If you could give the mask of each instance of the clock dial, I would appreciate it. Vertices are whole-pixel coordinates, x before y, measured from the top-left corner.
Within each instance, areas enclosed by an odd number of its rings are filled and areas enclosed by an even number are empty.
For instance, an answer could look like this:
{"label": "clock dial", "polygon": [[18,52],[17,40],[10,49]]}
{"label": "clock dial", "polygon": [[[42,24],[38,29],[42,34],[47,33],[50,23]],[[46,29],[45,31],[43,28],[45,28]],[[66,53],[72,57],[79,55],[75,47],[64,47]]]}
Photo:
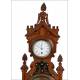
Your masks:
{"label": "clock dial", "polygon": [[33,46],[33,52],[36,56],[40,57],[44,57],[48,56],[51,50],[51,45],[49,41],[42,40],[38,40],[40,41],[35,42]]}

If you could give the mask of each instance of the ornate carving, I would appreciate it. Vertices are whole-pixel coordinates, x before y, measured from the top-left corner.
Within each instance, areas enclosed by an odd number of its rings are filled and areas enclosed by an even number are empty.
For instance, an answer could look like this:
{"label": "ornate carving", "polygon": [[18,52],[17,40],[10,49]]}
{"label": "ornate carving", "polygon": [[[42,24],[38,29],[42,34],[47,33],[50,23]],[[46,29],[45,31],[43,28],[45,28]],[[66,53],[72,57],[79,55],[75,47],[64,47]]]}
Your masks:
{"label": "ornate carving", "polygon": [[36,66],[36,70],[34,74],[38,74],[42,73],[46,74],[50,74],[48,68],[48,64],[46,62],[42,61],[38,63],[36,63],[35,68]]}

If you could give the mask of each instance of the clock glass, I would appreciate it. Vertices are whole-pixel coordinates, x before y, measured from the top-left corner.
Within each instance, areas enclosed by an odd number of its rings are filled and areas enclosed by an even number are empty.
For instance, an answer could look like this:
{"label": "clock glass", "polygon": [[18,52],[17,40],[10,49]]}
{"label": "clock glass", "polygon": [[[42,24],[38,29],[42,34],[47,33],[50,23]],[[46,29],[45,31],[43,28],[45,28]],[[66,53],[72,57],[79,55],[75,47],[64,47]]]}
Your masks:
{"label": "clock glass", "polygon": [[51,50],[51,43],[49,41],[43,40],[40,40],[36,41],[33,45],[33,52],[36,56],[41,57],[46,57],[50,54]]}

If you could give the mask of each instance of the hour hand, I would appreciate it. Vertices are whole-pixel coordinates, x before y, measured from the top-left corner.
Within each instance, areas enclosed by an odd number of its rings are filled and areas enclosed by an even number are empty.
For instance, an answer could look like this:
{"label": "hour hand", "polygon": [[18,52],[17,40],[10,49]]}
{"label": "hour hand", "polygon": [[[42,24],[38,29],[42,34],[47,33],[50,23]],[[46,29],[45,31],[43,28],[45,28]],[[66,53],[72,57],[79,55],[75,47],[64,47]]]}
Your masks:
{"label": "hour hand", "polygon": [[41,45],[41,50],[43,50],[42,46],[42,42]]}

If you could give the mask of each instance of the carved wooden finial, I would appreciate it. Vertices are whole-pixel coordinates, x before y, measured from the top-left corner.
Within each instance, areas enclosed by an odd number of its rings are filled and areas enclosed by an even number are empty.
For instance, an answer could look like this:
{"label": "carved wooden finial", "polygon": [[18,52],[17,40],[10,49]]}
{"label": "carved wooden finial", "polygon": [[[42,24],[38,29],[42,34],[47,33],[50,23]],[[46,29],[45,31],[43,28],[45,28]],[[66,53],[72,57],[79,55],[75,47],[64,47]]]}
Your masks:
{"label": "carved wooden finial", "polygon": [[27,55],[25,53],[22,58],[23,62],[23,64],[21,68],[22,72],[22,80],[27,80],[27,74],[28,66],[26,65]]}
{"label": "carved wooden finial", "polygon": [[44,2],[41,7],[41,11],[38,15],[38,19],[37,24],[44,23],[48,24],[50,28],[50,25],[48,21],[48,14],[44,11],[46,11],[46,6]]}
{"label": "carved wooden finial", "polygon": [[62,62],[63,60],[63,59],[61,55],[59,55],[58,60],[58,62]]}
{"label": "carved wooden finial", "polygon": [[57,73],[57,80],[62,80],[62,76],[64,69],[62,66],[62,63],[63,59],[61,55],[59,55],[58,60],[59,63],[57,69],[56,67]]}
{"label": "carved wooden finial", "polygon": [[46,11],[46,6],[44,2],[41,7],[41,11]]}
{"label": "carved wooden finial", "polygon": [[25,53],[22,58],[22,60],[26,61],[27,59],[27,55]]}

